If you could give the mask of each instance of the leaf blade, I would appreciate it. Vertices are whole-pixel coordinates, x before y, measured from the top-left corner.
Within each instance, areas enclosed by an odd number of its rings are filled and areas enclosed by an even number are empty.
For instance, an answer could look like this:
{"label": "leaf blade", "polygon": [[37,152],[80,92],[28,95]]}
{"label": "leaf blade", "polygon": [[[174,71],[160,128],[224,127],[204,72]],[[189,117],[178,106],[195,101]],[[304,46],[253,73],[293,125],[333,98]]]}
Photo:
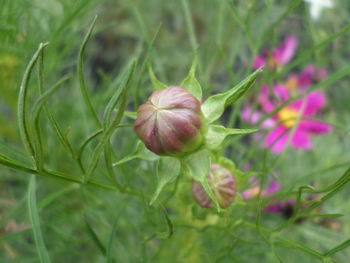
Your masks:
{"label": "leaf blade", "polygon": [[180,174],[181,164],[179,160],[175,158],[169,157],[161,157],[158,162],[157,166],[157,170],[158,184],[155,192],[150,202],[150,206],[151,205],[155,202],[165,185],[175,180],[178,175]]}
{"label": "leaf blade", "polygon": [[51,262],[47,249],[45,245],[40,226],[40,222],[36,201],[36,193],[35,195],[36,188],[36,184],[35,175],[32,175],[29,183],[28,192],[28,207],[29,215],[32,226],[34,237],[35,242],[40,261],[40,262],[45,263],[49,263]]}
{"label": "leaf blade", "polygon": [[218,119],[223,113],[226,106],[235,102],[246,93],[253,84],[262,70],[262,68],[259,68],[239,83],[229,90],[224,93],[214,95],[208,98],[202,105],[202,111],[209,123],[211,123]]}

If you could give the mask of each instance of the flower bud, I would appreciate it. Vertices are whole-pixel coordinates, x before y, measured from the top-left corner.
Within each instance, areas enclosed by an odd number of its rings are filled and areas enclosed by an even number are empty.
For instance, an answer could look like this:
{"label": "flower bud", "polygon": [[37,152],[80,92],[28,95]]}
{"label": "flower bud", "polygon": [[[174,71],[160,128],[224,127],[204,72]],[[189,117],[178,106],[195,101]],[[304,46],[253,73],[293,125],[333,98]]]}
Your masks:
{"label": "flower bud", "polygon": [[138,136],[149,150],[159,155],[181,156],[194,151],[203,143],[203,137],[201,132],[203,124],[203,119],[201,111],[201,103],[192,95],[184,89],[175,85],[166,89],[153,92],[146,103],[140,106],[137,112],[137,117],[134,128]]}
{"label": "flower bud", "polygon": [[[208,182],[210,187],[212,191],[216,197],[219,204],[221,208],[226,208],[231,205],[235,198],[236,192],[236,180],[228,169],[217,164],[212,164],[211,167],[208,178]],[[210,208],[214,205],[212,201],[200,183],[193,181],[192,184],[192,192],[194,199],[203,207]]]}

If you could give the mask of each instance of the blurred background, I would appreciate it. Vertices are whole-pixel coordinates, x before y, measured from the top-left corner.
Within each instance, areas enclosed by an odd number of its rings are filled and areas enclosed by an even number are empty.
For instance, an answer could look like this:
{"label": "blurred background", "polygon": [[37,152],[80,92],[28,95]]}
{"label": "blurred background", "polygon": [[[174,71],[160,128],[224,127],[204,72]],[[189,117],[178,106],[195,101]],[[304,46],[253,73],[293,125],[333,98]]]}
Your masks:
{"label": "blurred background", "polygon": [[[290,74],[300,71],[308,65],[327,69],[328,77],[322,82],[315,82],[327,96],[327,102],[322,119],[334,126],[331,133],[313,138],[313,150],[301,151],[289,148],[278,157],[259,147],[248,137],[238,140],[234,138],[226,141],[225,156],[233,160],[241,170],[249,163],[249,169],[277,175],[280,181],[282,192],[287,196],[303,185],[312,184],[318,188],[324,188],[334,183],[350,165],[350,109],[349,66],[350,2],[346,0],[305,1],[299,0],[179,0],[173,1],[151,0],[44,0],[1,0],[0,5],[0,153],[30,168],[32,159],[26,154],[20,138],[17,123],[17,99],[20,85],[26,66],[41,42],[50,42],[44,53],[44,90],[50,87],[67,73],[70,77],[49,101],[48,107],[61,133],[70,143],[73,151],[77,151],[84,141],[98,130],[88,116],[79,91],[79,82],[76,71],[78,53],[85,35],[96,14],[97,21],[84,55],[84,70],[86,82],[93,104],[100,117],[116,89],[125,68],[131,60],[137,58],[138,62],[127,97],[127,111],[136,111],[138,105],[144,102],[152,91],[147,68],[150,62],[158,78],[168,85],[178,85],[187,74],[197,47],[199,56],[197,76],[206,97],[214,93],[226,91],[252,72],[253,59],[265,50],[271,50],[292,34],[298,39],[298,46],[290,63],[281,71],[265,71],[248,96],[226,110],[221,123],[231,127],[252,127],[239,118],[239,112],[248,99],[252,100],[263,82],[285,81]],[[336,219],[310,220],[292,224],[269,237],[269,241],[279,235],[296,242],[273,246],[265,240],[265,232],[255,225],[259,206],[258,200],[247,203],[238,202],[223,215],[219,216],[198,208],[191,198],[189,182],[168,186],[159,198],[163,206],[149,206],[143,195],[151,196],[156,187],[155,163],[135,160],[110,169],[101,160],[94,174],[95,180],[105,185],[112,185],[115,179],[126,189],[132,189],[129,194],[92,186],[84,186],[48,177],[36,177],[36,198],[44,239],[52,262],[106,262],[106,257],[113,262],[319,262],[323,259],[316,252],[325,253],[350,237],[350,204],[348,200],[350,190],[347,186],[322,205],[322,213],[344,215]],[[21,171],[0,167],[0,262],[40,262],[28,214],[27,200],[30,175]],[[41,116],[40,123],[44,145],[45,168],[79,178],[80,168],[45,116]],[[119,129],[112,139],[114,162],[133,152],[136,146],[136,137],[131,129],[132,120],[126,117],[122,121],[126,127]],[[281,214],[261,214],[261,228],[268,227],[273,228],[287,220]],[[37,73],[34,69],[28,93],[28,112],[39,96]],[[328,262],[348,262],[350,257],[349,247],[345,246]],[[93,140],[84,153],[82,162],[87,163],[99,140]],[[173,233],[169,239],[169,217]]]}

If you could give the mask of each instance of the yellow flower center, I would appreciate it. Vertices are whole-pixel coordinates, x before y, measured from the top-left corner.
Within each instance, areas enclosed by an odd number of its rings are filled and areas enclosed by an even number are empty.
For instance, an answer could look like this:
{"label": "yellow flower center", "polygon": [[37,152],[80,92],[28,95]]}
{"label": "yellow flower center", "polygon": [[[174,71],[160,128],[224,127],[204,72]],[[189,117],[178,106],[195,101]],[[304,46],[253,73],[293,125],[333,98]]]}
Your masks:
{"label": "yellow flower center", "polygon": [[285,85],[289,91],[292,91],[296,89],[298,84],[298,81],[296,77],[290,77],[285,83]]}
{"label": "yellow flower center", "polygon": [[245,192],[249,198],[251,198],[255,197],[259,194],[260,188],[259,186],[256,186],[252,188],[245,191]]}
{"label": "yellow flower center", "polygon": [[285,127],[289,128],[295,125],[297,117],[298,117],[298,113],[296,110],[288,108],[282,108],[277,114],[279,120]]}

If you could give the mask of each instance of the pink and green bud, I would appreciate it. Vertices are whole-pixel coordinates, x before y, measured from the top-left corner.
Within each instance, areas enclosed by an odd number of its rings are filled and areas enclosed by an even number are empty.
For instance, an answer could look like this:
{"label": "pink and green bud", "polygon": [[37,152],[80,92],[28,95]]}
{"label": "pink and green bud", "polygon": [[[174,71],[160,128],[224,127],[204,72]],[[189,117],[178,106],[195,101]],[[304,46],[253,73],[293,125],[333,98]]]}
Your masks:
{"label": "pink and green bud", "polygon": [[[210,187],[216,198],[221,208],[226,208],[232,204],[235,198],[236,194],[236,181],[231,172],[227,168],[223,167],[218,164],[212,164],[211,167],[208,178],[208,182]],[[200,183],[193,181],[192,186],[192,193],[194,198],[202,207],[209,208],[213,207],[213,203],[212,201]]]}
{"label": "pink and green bud", "polygon": [[149,150],[159,155],[163,155],[178,156],[185,155],[194,151],[203,143],[203,137],[202,133],[203,127],[203,115],[201,111],[201,103],[192,95],[183,88],[175,86],[153,92],[146,103],[140,106],[137,112],[137,117],[134,128],[138,136]]}

